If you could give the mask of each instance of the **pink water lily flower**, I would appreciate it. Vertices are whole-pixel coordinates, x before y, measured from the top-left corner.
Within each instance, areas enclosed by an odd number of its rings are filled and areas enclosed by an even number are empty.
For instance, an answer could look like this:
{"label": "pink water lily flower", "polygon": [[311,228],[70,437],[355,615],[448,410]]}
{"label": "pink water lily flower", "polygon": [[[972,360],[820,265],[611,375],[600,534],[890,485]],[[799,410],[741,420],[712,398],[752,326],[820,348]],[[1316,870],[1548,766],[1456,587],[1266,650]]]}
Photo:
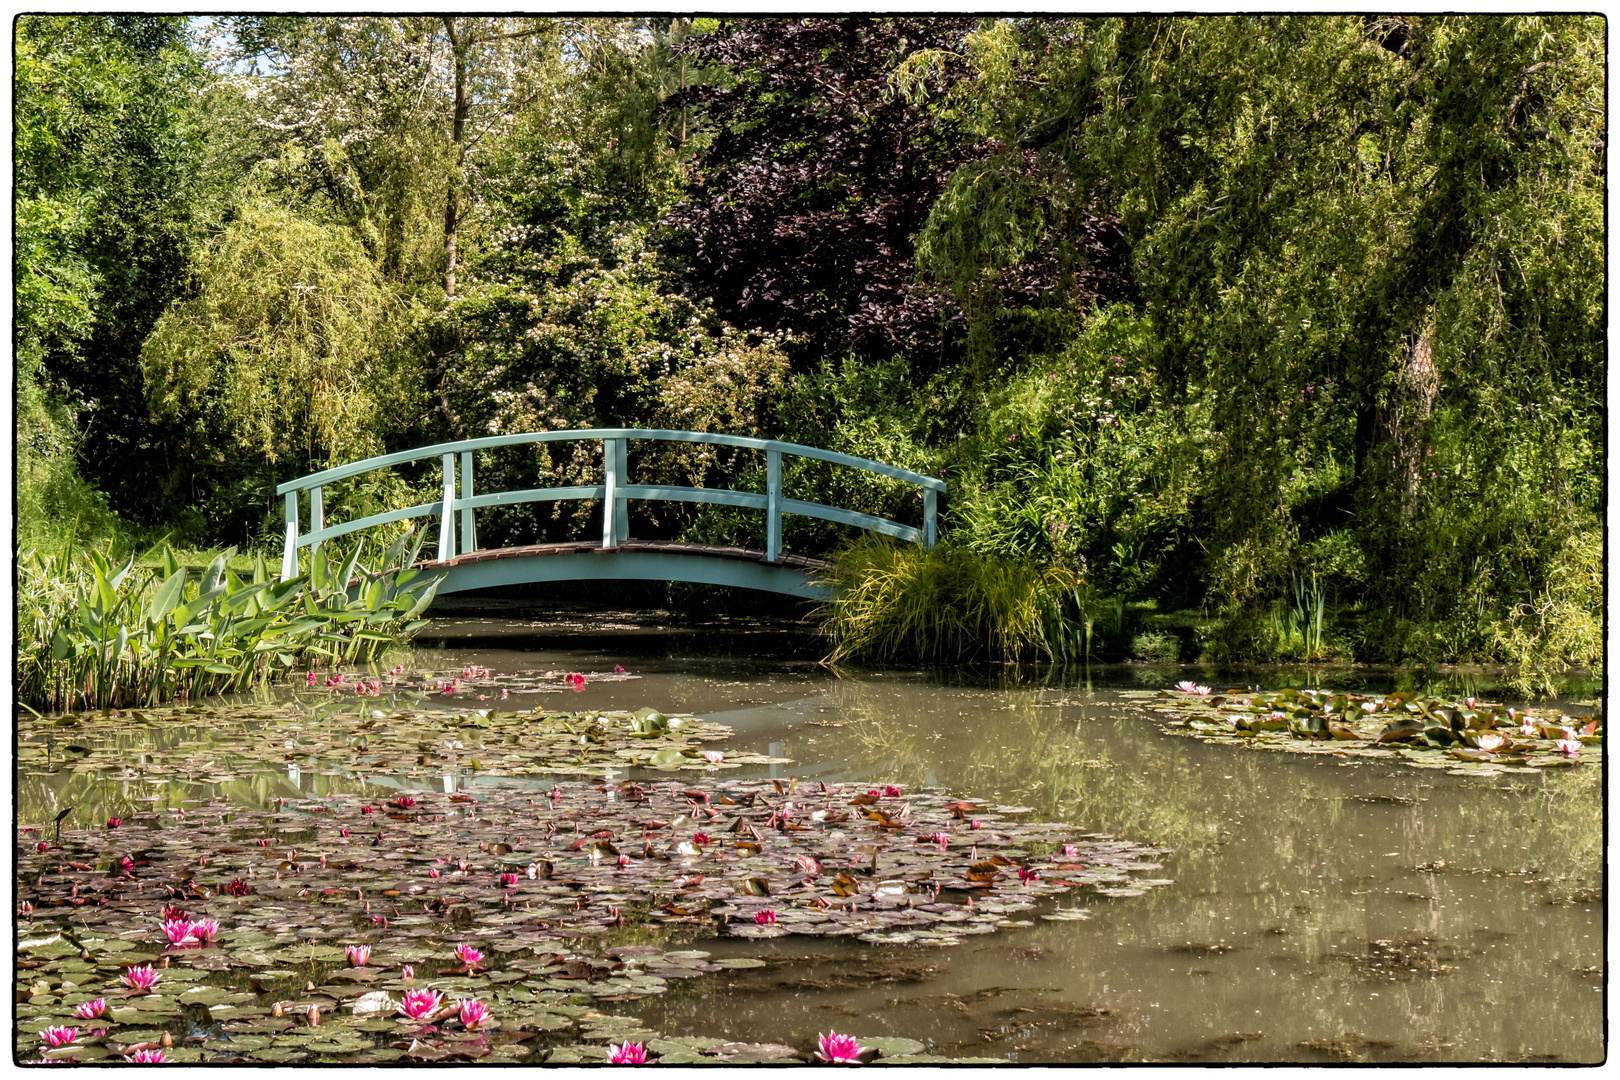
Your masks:
{"label": "pink water lily flower", "polygon": [[648,1061],[644,1044],[626,1042],[622,1044],[609,1044],[607,1061],[611,1064],[644,1064]]}
{"label": "pink water lily flower", "polygon": [[105,999],[96,999],[92,1001],[83,1002],[75,1008],[74,1014],[77,1018],[87,1020],[100,1018],[105,1014],[106,1008]]}
{"label": "pink water lily flower", "polygon": [[701,845],[706,845],[713,842],[705,833],[698,832],[693,834],[692,839],[694,843]]}
{"label": "pink water lily flower", "polygon": [[489,1021],[490,1015],[488,1008],[481,1001],[469,1000],[457,1000],[458,1016],[463,1026],[469,1030],[476,1030],[480,1025]]}
{"label": "pink water lily flower", "polygon": [[125,1060],[134,1063],[141,1063],[146,1064],[167,1062],[161,1049],[144,1049],[134,1051],[131,1055],[126,1055]]}
{"label": "pink water lily flower", "polygon": [[408,982],[414,980],[414,969],[412,965],[406,964],[401,967],[401,980]]}
{"label": "pink water lily flower", "polygon": [[41,1037],[51,1048],[58,1048],[70,1044],[77,1038],[78,1028],[55,1026],[44,1028],[40,1033]]}
{"label": "pink water lily flower", "polygon": [[1203,696],[1208,695],[1212,692],[1210,687],[1183,680],[1176,685],[1177,690],[1185,693]]}
{"label": "pink water lily flower", "polygon": [[418,1020],[426,1018],[440,1007],[441,995],[435,991],[423,989],[408,991],[404,994],[398,1012],[411,1019]]}
{"label": "pink water lily flower", "polygon": [[970,823],[970,830],[980,830],[982,827],[982,822],[978,819],[972,819]]}
{"label": "pink water lily flower", "polygon": [[173,946],[182,946],[195,937],[193,924],[188,921],[180,919],[166,920],[162,925],[163,932]]}
{"label": "pink water lily flower", "polygon": [[199,919],[192,924],[192,935],[205,945],[211,943],[214,938],[218,936],[220,929],[218,921],[211,919]]}
{"label": "pink water lily flower", "polygon": [[843,1035],[830,1031],[819,1036],[817,1056],[823,1061],[829,1063],[850,1063],[859,1061],[859,1056],[865,1050],[854,1037]]}
{"label": "pink water lily flower", "polygon": [[484,954],[479,950],[467,944],[457,945],[456,955],[467,967],[469,971],[474,970],[480,965],[484,958]]}
{"label": "pink water lily flower", "polygon": [[886,785],[884,791],[884,796],[892,798],[900,797],[902,793],[901,789],[893,785]]}
{"label": "pink water lily flower", "polygon": [[768,909],[757,912],[753,917],[753,920],[756,925],[775,925],[777,921],[777,913],[773,910]]}
{"label": "pink water lily flower", "polygon": [[582,692],[586,684],[586,679],[583,675],[577,674],[569,674],[565,680],[575,692]]}
{"label": "pink water lily flower", "polygon": [[345,948],[346,961],[353,967],[363,967],[368,964],[372,951],[370,945],[350,945]]}
{"label": "pink water lily flower", "polygon": [[1061,852],[1066,856],[1074,857],[1078,855],[1079,851],[1078,845],[1074,844],[1064,844]]}
{"label": "pink water lily flower", "polygon": [[116,817],[109,817],[106,822],[106,826],[109,830],[121,827],[121,819]]}
{"label": "pink water lily flower", "polygon": [[722,762],[724,757],[723,752],[717,751],[705,751],[703,755],[705,762],[712,765],[718,764]]}
{"label": "pink water lily flower", "polygon": [[148,993],[160,978],[160,974],[149,965],[130,967],[121,978],[123,985],[138,993]]}
{"label": "pink water lily flower", "polygon": [[1581,750],[1581,743],[1576,740],[1570,739],[1559,739],[1555,744],[1558,749],[1563,752],[1566,756],[1573,757],[1577,756]]}
{"label": "pink water lily flower", "polygon": [[1018,870],[1018,877],[1021,883],[1027,883],[1038,880],[1038,873],[1032,869],[1021,867]]}

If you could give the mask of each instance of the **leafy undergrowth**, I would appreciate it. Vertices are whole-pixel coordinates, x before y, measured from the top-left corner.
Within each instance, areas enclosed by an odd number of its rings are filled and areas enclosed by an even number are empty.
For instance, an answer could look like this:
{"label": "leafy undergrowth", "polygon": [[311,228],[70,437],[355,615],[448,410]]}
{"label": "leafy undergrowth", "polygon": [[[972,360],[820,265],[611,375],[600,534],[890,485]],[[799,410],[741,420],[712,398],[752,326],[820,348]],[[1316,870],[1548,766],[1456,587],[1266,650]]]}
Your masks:
{"label": "leafy undergrowth", "polygon": [[[628,1041],[664,1063],[806,1061],[815,1047],[666,1036],[604,1008],[663,992],[683,979],[744,978],[767,961],[693,948],[705,938],[849,938],[890,947],[952,947],[966,937],[1031,926],[1034,919],[1085,919],[1086,911],[1053,902],[1078,890],[1125,898],[1162,884],[1157,850],[1024,819],[1028,807],[981,807],[937,791],[722,778],[717,772],[691,780],[558,781],[552,788],[513,778],[454,795],[413,789],[384,800],[350,793],[249,805],[217,795],[171,806],[144,796],[125,817],[83,829],[36,821],[20,827],[16,857],[19,956],[17,1057],[89,1061],[161,1052],[168,1061],[369,1063],[402,1060],[595,1061]],[[250,730],[258,746],[280,746],[291,728],[320,743],[313,755],[396,753],[392,742],[446,724],[503,723],[478,713],[363,718],[358,752],[337,715],[313,725],[282,707],[263,707],[258,729],[226,708],[95,718],[120,730],[176,720]],[[724,730],[643,712],[512,718],[509,735],[538,722],[613,736],[586,753],[615,755],[622,741],[634,752]],[[939,1061],[914,1039],[858,1039],[864,1060]],[[553,757],[572,771],[574,750],[532,745],[506,765],[519,773]],[[158,978],[145,993],[126,984],[148,967]],[[24,771],[45,763],[27,754]]]}
{"label": "leafy undergrowth", "polygon": [[1495,775],[1507,772],[1529,773],[1552,767],[1600,766],[1603,760],[1603,723],[1601,714],[1576,719],[1556,709],[1528,709],[1481,702],[1469,697],[1455,702],[1405,691],[1372,696],[1312,690],[1212,693],[1210,688],[1185,684],[1177,691],[1140,692],[1126,695],[1155,699],[1144,707],[1167,718],[1162,723],[1167,732],[1197,736],[1207,741],[1353,758],[1397,760],[1419,768],[1443,769],[1456,775]]}

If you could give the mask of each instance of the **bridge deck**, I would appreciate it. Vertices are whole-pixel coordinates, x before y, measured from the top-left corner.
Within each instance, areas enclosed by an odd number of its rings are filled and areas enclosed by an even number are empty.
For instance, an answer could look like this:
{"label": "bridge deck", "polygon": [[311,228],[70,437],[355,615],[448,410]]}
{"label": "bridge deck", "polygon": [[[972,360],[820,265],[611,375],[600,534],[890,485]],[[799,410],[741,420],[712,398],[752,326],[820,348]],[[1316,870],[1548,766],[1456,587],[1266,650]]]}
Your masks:
{"label": "bridge deck", "polygon": [[803,571],[821,571],[829,568],[829,564],[822,560],[785,553],[781,554],[775,563],[770,563],[764,551],[737,547],[663,541],[623,540],[613,548],[603,548],[599,542],[589,541],[565,542],[488,550],[482,549],[458,555],[451,563],[429,562],[421,564],[425,569],[509,559],[543,556],[585,555],[593,557],[611,557],[616,553],[644,552],[708,557],[758,563]]}

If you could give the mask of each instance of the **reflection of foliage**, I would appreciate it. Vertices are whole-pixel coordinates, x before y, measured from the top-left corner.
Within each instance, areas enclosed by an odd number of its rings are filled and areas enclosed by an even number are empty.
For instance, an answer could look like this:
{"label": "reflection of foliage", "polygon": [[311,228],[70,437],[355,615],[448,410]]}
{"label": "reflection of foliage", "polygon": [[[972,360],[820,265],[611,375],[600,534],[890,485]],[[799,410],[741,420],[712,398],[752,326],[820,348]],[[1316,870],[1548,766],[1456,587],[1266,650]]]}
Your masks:
{"label": "reflection of foliage", "polygon": [[[1201,818],[1190,801],[1166,796],[1169,791],[1188,789],[1189,764],[1179,748],[1162,740],[1139,740],[1132,745],[1134,760],[1122,760],[1087,737],[1088,722],[1075,723],[1066,712],[1039,706],[1034,692],[1014,692],[1011,704],[963,712],[955,722],[963,727],[947,741],[931,739],[937,717],[895,708],[882,685],[842,679],[831,692],[839,710],[854,721],[845,728],[859,767],[876,777],[895,777],[909,784],[941,783],[958,795],[1030,806],[1044,819],[1072,821],[1085,829],[1126,835],[1137,840],[1178,848],[1195,846],[1211,835],[1216,826]],[[919,716],[931,718],[932,723],[918,724]],[[1112,720],[1115,725],[1130,725],[1130,720]]]}

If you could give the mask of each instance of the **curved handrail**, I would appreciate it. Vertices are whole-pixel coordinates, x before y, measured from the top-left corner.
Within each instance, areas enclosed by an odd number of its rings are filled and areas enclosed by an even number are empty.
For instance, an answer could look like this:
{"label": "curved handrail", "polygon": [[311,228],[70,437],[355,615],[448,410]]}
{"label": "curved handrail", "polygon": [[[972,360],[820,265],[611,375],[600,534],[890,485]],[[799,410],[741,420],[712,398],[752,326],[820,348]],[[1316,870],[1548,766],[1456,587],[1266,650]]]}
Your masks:
{"label": "curved handrail", "polygon": [[[285,498],[286,531],[282,577],[296,574],[298,548],[385,523],[436,514],[440,515],[439,560],[455,559],[454,515],[460,510],[463,552],[476,548],[475,509],[528,502],[599,498],[604,500],[603,547],[612,548],[627,537],[627,502],[631,499],[686,501],[766,510],[767,518],[766,561],[776,563],[781,549],[781,514],[793,513],[855,526],[933,547],[937,531],[937,495],[947,489],[943,480],[875,461],[808,446],[746,436],[661,429],[571,429],[474,438],[377,456],[282,483],[275,490]],[[625,482],[626,443],[633,439],[704,443],[762,450],[767,454],[767,480],[765,493],[664,485],[638,485]],[[865,513],[783,497],[781,490],[781,456],[785,454],[843,465],[910,483],[923,489],[924,523],[921,529]],[[473,495],[472,450],[534,443],[599,439],[603,444],[604,483]],[[322,486],[366,472],[433,457],[442,458],[443,496],[439,501],[381,513],[328,527],[323,522]],[[299,535],[298,492],[309,491],[310,531]],[[461,495],[457,498],[455,459],[461,455]]]}
{"label": "curved handrail", "polygon": [[667,441],[697,442],[781,452],[861,469],[905,481],[939,492],[946,491],[946,483],[939,479],[871,460],[799,444],[719,433],[690,432],[665,429],[564,429],[560,430],[481,437],[378,456],[310,475],[278,485],[275,492],[279,495],[323,485],[365,472],[431,457],[497,447],[557,441],[616,439],[647,439]]}

